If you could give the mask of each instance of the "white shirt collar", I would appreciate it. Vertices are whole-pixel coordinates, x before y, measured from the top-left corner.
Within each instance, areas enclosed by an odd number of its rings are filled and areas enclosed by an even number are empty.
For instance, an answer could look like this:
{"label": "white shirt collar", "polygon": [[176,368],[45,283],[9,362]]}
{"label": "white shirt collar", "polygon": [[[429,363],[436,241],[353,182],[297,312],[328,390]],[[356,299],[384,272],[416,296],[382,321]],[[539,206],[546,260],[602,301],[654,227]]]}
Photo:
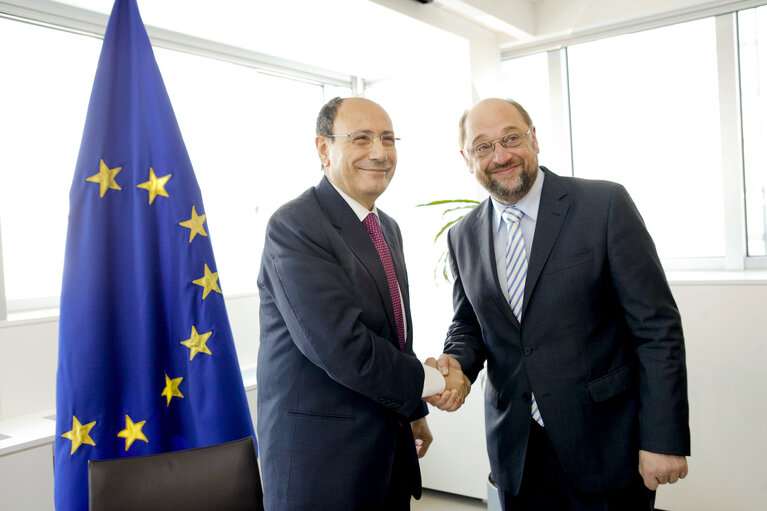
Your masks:
{"label": "white shirt collar", "polygon": [[[537,218],[543,183],[545,175],[539,167],[537,172],[535,181],[533,185],[526,195],[515,204],[521,211],[535,223]],[[491,196],[491,200],[494,210],[493,217],[498,230],[502,225],[506,226],[502,219],[502,211],[510,205],[501,203]]]}
{"label": "white shirt collar", "polygon": [[361,222],[371,213],[378,215],[377,209],[374,204],[372,210],[368,210],[365,206],[347,194],[332,182],[329,178],[328,180],[331,184],[351,208]]}

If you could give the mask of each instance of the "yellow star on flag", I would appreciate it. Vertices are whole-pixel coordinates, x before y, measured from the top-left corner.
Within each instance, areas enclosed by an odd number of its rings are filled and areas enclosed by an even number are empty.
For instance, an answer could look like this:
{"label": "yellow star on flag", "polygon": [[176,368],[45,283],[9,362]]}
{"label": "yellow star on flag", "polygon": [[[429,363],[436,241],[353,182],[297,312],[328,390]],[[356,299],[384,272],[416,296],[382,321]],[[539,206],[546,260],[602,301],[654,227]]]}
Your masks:
{"label": "yellow star on flag", "polygon": [[139,188],[146,189],[149,193],[149,204],[151,205],[156,196],[159,195],[166,197],[170,197],[169,196],[164,187],[172,175],[171,174],[158,178],[150,166],[150,173],[149,180],[136,186]]}
{"label": "yellow star on flag", "polygon": [[96,421],[91,422],[83,426],[75,416],[73,417],[73,426],[71,430],[62,434],[61,437],[68,439],[72,441],[71,450],[70,454],[74,454],[81,444],[97,445],[89,435],[90,430],[94,427]]}
{"label": "yellow star on flag", "polygon": [[170,404],[172,397],[179,397],[184,398],[183,394],[177,389],[179,385],[183,379],[183,377],[174,378],[174,379],[169,378],[167,374],[165,374],[165,387],[161,395],[167,398],[167,407]]}
{"label": "yellow star on flag", "polygon": [[126,428],[117,434],[118,437],[126,439],[125,451],[127,451],[135,440],[141,440],[147,442],[149,441],[142,431],[143,426],[145,425],[146,421],[142,421],[135,424],[130,417],[126,414],[125,418],[126,420]]}
{"label": "yellow star on flag", "polygon": [[194,326],[192,326],[191,338],[181,342],[181,344],[189,348],[190,348],[190,360],[193,360],[196,354],[201,353],[212,355],[206,344],[208,338],[212,335],[212,331],[202,334],[198,334]]}
{"label": "yellow star on flag", "polygon": [[121,171],[121,167],[110,169],[105,163],[103,159],[100,159],[100,169],[98,173],[87,178],[86,181],[91,182],[95,182],[100,184],[100,197],[103,197],[108,189],[112,189],[121,190],[121,187],[115,182],[115,176]]}
{"label": "yellow star on flag", "polygon": [[217,283],[218,277],[218,272],[211,272],[207,264],[204,264],[204,276],[200,278],[193,281],[193,284],[203,287],[203,300],[205,299],[211,290],[213,290],[221,294],[222,293]]}
{"label": "yellow star on flag", "polygon": [[194,206],[192,206],[192,215],[190,219],[179,223],[180,226],[185,227],[190,229],[190,233],[189,242],[191,243],[197,233],[203,236],[207,236],[206,232],[203,225],[206,218],[206,214],[200,215],[198,217]]}

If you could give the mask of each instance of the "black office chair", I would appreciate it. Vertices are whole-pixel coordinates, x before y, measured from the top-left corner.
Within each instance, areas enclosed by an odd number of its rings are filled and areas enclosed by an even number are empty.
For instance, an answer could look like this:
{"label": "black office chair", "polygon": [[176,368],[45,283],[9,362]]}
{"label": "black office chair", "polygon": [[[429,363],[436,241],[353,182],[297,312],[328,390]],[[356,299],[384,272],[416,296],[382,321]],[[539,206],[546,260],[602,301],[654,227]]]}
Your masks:
{"label": "black office chair", "polygon": [[262,490],[253,437],[248,437],[240,440],[199,448],[135,457],[89,461],[89,511],[152,510],[175,511],[222,510],[263,511]]}

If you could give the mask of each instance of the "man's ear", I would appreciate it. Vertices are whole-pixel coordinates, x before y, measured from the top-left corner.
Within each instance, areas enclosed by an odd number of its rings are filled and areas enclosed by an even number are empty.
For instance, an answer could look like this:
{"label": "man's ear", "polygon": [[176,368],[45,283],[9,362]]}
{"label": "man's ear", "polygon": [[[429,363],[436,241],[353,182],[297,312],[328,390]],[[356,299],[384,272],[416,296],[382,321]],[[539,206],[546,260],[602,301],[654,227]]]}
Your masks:
{"label": "man's ear", "polygon": [[319,158],[323,167],[323,168],[327,168],[330,164],[328,140],[325,136],[317,136],[315,139],[315,143],[317,150]]}

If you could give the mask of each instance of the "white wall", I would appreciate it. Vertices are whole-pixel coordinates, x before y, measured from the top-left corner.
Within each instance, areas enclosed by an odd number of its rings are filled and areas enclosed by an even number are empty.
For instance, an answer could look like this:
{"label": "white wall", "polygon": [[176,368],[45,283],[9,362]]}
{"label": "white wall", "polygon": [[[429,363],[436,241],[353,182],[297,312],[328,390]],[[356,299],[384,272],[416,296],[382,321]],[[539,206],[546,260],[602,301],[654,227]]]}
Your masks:
{"label": "white wall", "polygon": [[7,511],[53,511],[53,443],[48,443],[20,451],[12,455],[0,455],[0,510]]}
{"label": "white wall", "polygon": [[[660,508],[678,511],[762,511],[767,501],[767,418],[764,369],[767,364],[767,275],[756,281],[752,275],[722,273],[709,279],[691,278],[680,272],[671,276],[673,292],[682,316],[686,340],[692,446],[688,477],[676,484],[663,486],[658,492],[656,505]],[[482,497],[489,471],[484,446],[484,430],[480,387],[476,383],[465,407],[453,414],[432,411],[429,421],[435,440],[431,451],[422,462],[424,487]]]}
{"label": "white wall", "polygon": [[[58,338],[58,317],[15,321],[0,321],[0,422],[18,417],[37,413],[41,411],[55,409],[55,396]],[[258,296],[245,295],[225,299],[240,364],[243,368],[255,367],[258,348]]]}
{"label": "white wall", "polygon": [[[690,472],[687,478],[674,485],[662,487],[657,498],[658,507],[680,511],[762,510],[767,499],[767,417],[764,370],[767,365],[767,325],[765,310],[767,299],[767,278],[746,280],[746,275],[722,273],[717,280],[692,279],[682,274],[672,274],[672,289],[683,318],[686,340],[693,455],[689,459]],[[464,408],[452,414],[432,410],[429,422],[436,441],[422,464],[424,487],[482,498],[489,470],[485,451],[481,388],[477,383]],[[56,321],[0,326],[0,403],[8,403],[7,409],[21,410],[26,395],[33,396],[39,412],[54,407]],[[46,509],[38,504],[52,497],[52,474],[49,443],[14,452],[3,449],[4,441],[0,441],[0,509],[6,511]],[[242,364],[254,363],[257,350],[257,298],[249,297],[227,302]],[[431,328],[436,336],[443,337],[450,314],[450,288],[443,286],[435,289],[432,307],[416,311],[413,324]],[[45,368],[31,363],[24,371],[19,357],[43,361]],[[0,433],[13,422],[9,416],[0,417]],[[247,394],[252,405],[255,397],[252,390]],[[18,496],[28,495],[26,505]],[[29,367],[39,367],[39,371],[29,371]]]}
{"label": "white wall", "polygon": [[679,280],[674,276],[672,289],[682,315],[686,341],[692,441],[692,455],[689,459],[689,474],[686,479],[659,492],[657,506],[665,509],[698,511],[731,509],[740,511],[763,510],[767,501],[767,419],[764,370],[767,365],[767,282],[728,280],[724,273],[720,281]]}
{"label": "white wall", "polygon": [[55,408],[55,390],[57,354],[58,318],[46,318],[41,320],[0,321],[0,421],[41,411]]}

